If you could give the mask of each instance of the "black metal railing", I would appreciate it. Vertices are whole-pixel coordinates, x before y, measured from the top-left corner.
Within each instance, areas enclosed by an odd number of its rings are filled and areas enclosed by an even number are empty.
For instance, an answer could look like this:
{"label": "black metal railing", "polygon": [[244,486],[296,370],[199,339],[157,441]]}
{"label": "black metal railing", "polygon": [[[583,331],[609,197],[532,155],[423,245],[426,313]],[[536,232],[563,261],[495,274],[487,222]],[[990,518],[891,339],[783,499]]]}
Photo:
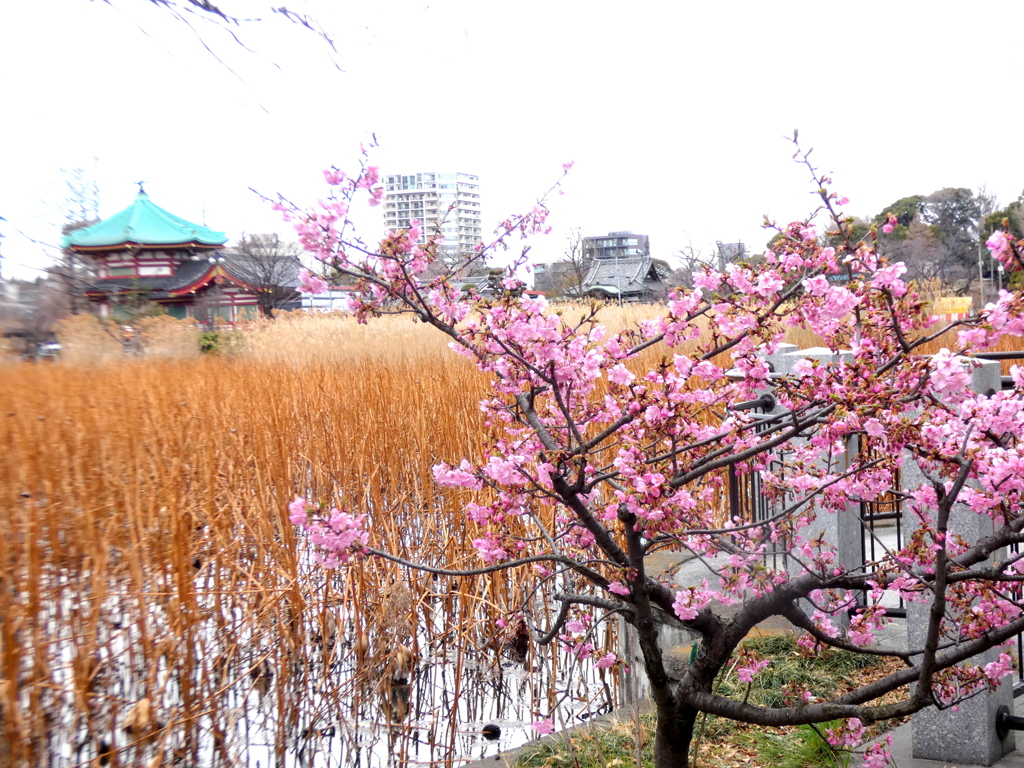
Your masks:
{"label": "black metal railing", "polygon": [[[1014,678],[1013,689],[1013,694],[1014,698],[1024,695],[1024,664],[1021,663],[1024,658],[1024,632],[1017,635],[1015,644],[1016,648],[1016,674]],[[1010,599],[1018,603],[1024,598],[1024,592],[1019,583],[1010,589]],[[1014,543],[1009,545],[1008,549],[1011,556],[1016,556],[1020,554],[1020,543]]]}
{"label": "black metal railing", "polygon": [[[895,537],[895,552],[902,549],[904,536],[902,529],[903,515],[900,491],[902,482],[900,470],[896,468],[893,473],[890,489],[873,501],[864,501],[860,502],[861,542],[861,559],[864,568],[880,559],[885,553],[881,540],[881,531],[894,528]],[[886,615],[898,618],[906,618],[906,606],[901,597],[896,607],[886,606]],[[858,596],[859,607],[866,607],[868,603],[867,589]],[[861,451],[860,460],[869,461],[874,457],[865,451]]]}
{"label": "black metal railing", "polygon": [[[729,515],[730,520],[739,520],[745,523],[754,523],[769,520],[775,513],[774,507],[762,492],[761,471],[751,470],[741,473],[731,464],[728,470]],[[779,537],[775,540],[765,540],[765,564],[774,569],[784,569],[787,564],[788,542]],[[776,408],[776,399],[768,392],[753,400],[739,403],[730,407],[730,411],[754,411],[767,415]],[[757,432],[765,431],[773,426],[785,416],[780,415],[775,418],[760,418],[754,428]],[[770,463],[773,468],[781,465],[781,460],[777,455]]]}

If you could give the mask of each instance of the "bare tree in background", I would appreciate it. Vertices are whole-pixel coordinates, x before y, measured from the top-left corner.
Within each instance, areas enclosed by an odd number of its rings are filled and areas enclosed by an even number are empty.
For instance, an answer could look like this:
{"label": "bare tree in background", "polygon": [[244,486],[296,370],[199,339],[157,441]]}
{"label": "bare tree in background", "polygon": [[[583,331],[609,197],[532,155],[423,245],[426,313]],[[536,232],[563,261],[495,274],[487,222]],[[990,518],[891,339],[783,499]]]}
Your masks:
{"label": "bare tree in background", "polygon": [[276,234],[243,235],[238,245],[223,252],[231,273],[245,281],[256,293],[258,306],[262,316],[273,320],[274,312],[296,301],[298,297],[296,286],[301,265],[298,256],[301,250],[298,244],[284,241]]}
{"label": "bare tree in background", "polygon": [[[99,222],[99,191],[93,170],[82,168],[62,169],[66,187],[66,196],[59,208],[63,218],[61,234],[65,236]],[[48,270],[59,282],[66,298],[66,310],[72,314],[78,314],[88,305],[82,294],[85,289],[95,278],[95,270],[91,258],[64,248],[60,254],[58,263]]]}
{"label": "bare tree in background", "polygon": [[693,245],[692,240],[683,248],[672,254],[672,259],[680,265],[673,271],[671,283],[675,286],[693,287],[693,278],[696,273],[715,268],[714,257]]}
{"label": "bare tree in background", "polygon": [[579,228],[574,228],[567,233],[565,247],[562,258],[555,263],[559,272],[558,276],[559,284],[558,289],[561,295],[568,298],[582,298],[585,288],[584,284],[590,265],[590,261],[586,256],[584,250],[583,237]]}
{"label": "bare tree in background", "polygon": [[571,299],[579,299],[584,295],[586,278],[592,262],[584,253],[584,239],[578,227],[567,232],[564,252],[560,259],[550,263],[536,265],[535,288],[552,297]]}
{"label": "bare tree in background", "polygon": [[53,340],[53,328],[58,321],[67,316],[67,298],[62,281],[51,276],[37,278],[33,281],[11,279],[4,287],[6,295],[0,305],[0,329],[7,338],[20,340],[20,352],[25,359],[36,359],[45,344]]}
{"label": "bare tree in background", "polygon": [[692,242],[672,255],[673,260],[681,264],[673,271],[671,282],[673,286],[684,286],[692,289],[694,276],[699,272],[714,270],[724,270],[726,265],[745,260],[748,256],[748,252],[743,243],[724,243],[717,241],[713,250],[705,251],[694,246]]}

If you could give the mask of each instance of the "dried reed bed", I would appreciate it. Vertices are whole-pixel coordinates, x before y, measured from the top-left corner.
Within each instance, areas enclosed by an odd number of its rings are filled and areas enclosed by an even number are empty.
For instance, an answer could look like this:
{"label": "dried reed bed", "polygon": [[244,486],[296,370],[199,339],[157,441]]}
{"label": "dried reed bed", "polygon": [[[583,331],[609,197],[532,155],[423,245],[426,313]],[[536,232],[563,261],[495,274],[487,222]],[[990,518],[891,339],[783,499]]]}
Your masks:
{"label": "dried reed bed", "polygon": [[56,324],[55,333],[61,346],[61,359],[66,363],[76,365],[94,365],[120,361],[124,356],[123,346],[119,340],[120,329],[110,323],[105,324],[93,315],[88,314],[71,315]]}
{"label": "dried reed bed", "polygon": [[197,321],[172,318],[166,315],[143,318],[136,322],[134,330],[137,336],[140,351],[147,357],[176,359],[181,360],[193,359],[199,356],[199,339],[202,329]]}
{"label": "dried reed bed", "polygon": [[58,323],[55,331],[62,348],[62,361],[72,365],[99,365],[119,362],[127,355],[144,355],[151,358],[190,359],[198,357],[201,326],[193,320],[182,320],[163,315],[144,317],[135,320],[133,326],[123,326],[112,320],[103,320],[91,314],[81,314],[68,317]]}
{"label": "dried reed bed", "polygon": [[446,365],[450,356],[445,337],[407,315],[382,318],[368,325],[357,323],[352,316],[344,313],[315,314],[297,311],[280,313],[274,321],[261,319],[250,324],[248,330],[231,343],[231,355],[278,364],[306,365],[315,362],[348,364],[355,360],[375,360],[397,365],[417,364]]}
{"label": "dried reed bed", "polygon": [[[515,676],[498,664],[503,650],[520,640],[516,623],[501,631],[494,625],[522,596],[517,577],[462,579],[425,578],[391,563],[371,559],[354,571],[330,573],[314,567],[286,518],[285,505],[298,492],[368,512],[375,539],[392,552],[457,567],[478,564],[459,493],[439,491],[428,474],[432,463],[477,454],[484,430],[478,405],[486,380],[463,360],[417,339],[400,350],[381,342],[405,331],[353,329],[347,358],[333,337],[290,345],[310,359],[284,364],[280,356],[254,347],[243,357],[186,361],[132,360],[95,367],[26,365],[9,369],[0,386],[0,440],[9,448],[0,459],[0,690],[4,715],[2,744],[13,764],[141,763],[160,759],[194,765],[282,762],[286,753],[307,758],[320,749],[326,764],[345,764],[360,749],[368,765],[374,764],[373,739],[385,739],[384,755],[453,759],[466,732],[500,700],[522,720],[546,707],[548,683],[562,673],[527,646],[525,662],[538,673]],[[390,719],[406,726],[369,736],[354,723]]]}

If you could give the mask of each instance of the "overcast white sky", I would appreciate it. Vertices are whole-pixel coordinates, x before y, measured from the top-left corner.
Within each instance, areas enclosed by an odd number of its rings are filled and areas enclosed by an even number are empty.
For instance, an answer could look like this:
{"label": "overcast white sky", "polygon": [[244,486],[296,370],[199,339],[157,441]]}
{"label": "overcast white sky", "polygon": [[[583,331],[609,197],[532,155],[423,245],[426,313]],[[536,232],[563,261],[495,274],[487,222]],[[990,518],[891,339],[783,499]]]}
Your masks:
{"label": "overcast white sky", "polygon": [[[986,187],[1005,205],[1024,190],[1021,140],[1024,82],[1024,2],[600,2],[452,0],[296,0],[288,6],[314,15],[336,40],[335,68],[326,45],[313,34],[276,18],[236,30],[248,51],[217,26],[193,18],[195,30],[145,0],[7,2],[0,14],[0,208],[4,275],[33,276],[54,255],[22,235],[56,244],[64,190],[61,169],[94,165],[104,218],[131,204],[140,178],[156,204],[237,238],[242,232],[288,231],[248,187],[310,203],[321,194],[324,166],[354,167],[359,143],[375,132],[382,144],[374,158],[385,172],[462,170],[481,176],[485,230],[510,213],[528,209],[570,159],[578,163],[550,218],[557,231],[534,245],[533,260],[557,259],[571,226],[593,235],[624,229],[649,234],[654,255],[664,257],[689,244],[709,250],[715,241],[742,240],[759,250],[767,239],[759,225],[765,212],[782,222],[808,214],[814,204],[805,171],[795,166],[783,137],[796,129],[858,215],[872,215],[897,198],[949,186]],[[243,15],[264,4],[225,1],[224,6]],[[383,227],[375,213],[364,224],[371,236]]]}

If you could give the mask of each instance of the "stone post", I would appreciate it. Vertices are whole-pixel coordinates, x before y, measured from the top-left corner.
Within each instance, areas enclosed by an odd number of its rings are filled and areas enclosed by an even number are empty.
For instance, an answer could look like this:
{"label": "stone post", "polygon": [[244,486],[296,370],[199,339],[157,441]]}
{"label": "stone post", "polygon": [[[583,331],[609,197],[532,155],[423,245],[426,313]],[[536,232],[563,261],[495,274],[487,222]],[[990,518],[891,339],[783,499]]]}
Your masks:
{"label": "stone post", "polygon": [[[813,522],[799,531],[800,536],[816,538],[820,536],[836,549],[836,565],[846,570],[856,570],[862,567],[862,530],[859,504],[849,504],[845,509],[835,512],[818,508]],[[833,364],[852,358],[849,352],[835,352],[823,346],[799,350],[787,351],[772,358],[777,374],[792,374],[796,363],[802,359],[817,360],[824,364]],[[844,634],[849,625],[849,616],[845,613],[836,617],[834,623]],[[847,463],[856,457],[857,443],[851,443],[847,450]],[[790,569],[795,577],[802,569],[795,563],[790,563]]]}
{"label": "stone post", "polygon": [[[915,714],[912,719],[912,745],[914,758],[937,760],[952,764],[973,764],[989,766],[1015,748],[1014,731],[1010,732],[1001,742],[996,735],[995,723],[996,711],[1003,704],[1013,709],[1012,684],[1005,679],[994,691],[986,690],[962,703],[956,709],[940,710],[929,708]],[[980,537],[992,533],[994,522],[987,516],[974,513],[967,506],[958,504],[950,515],[950,530],[959,533],[970,543]],[[983,361],[972,373],[972,389],[977,393],[998,392],[1001,386],[1001,367],[998,361]],[[928,607],[917,603],[908,605],[907,620],[908,640],[910,649],[923,647],[928,621]],[[909,491],[918,487],[925,480],[916,463],[908,458],[903,469],[904,488]],[[999,655],[999,649],[993,649],[970,660],[981,665],[994,661]],[[998,551],[989,562],[1001,560],[1004,554]]]}

